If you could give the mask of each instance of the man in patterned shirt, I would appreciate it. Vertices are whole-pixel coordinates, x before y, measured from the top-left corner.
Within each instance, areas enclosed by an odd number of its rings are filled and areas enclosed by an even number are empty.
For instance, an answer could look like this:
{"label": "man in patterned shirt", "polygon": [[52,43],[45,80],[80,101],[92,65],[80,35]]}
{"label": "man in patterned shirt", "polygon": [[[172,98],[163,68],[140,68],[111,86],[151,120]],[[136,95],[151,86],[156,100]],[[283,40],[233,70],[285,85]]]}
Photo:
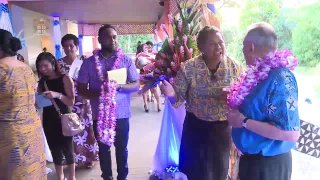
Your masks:
{"label": "man in patterned shirt", "polygon": [[[119,68],[125,68],[127,71],[127,84],[118,85],[117,91],[121,91],[121,98],[117,92],[116,105],[116,117],[117,121],[115,143],[118,178],[118,180],[126,180],[128,173],[128,167],[127,163],[128,155],[127,147],[129,135],[129,119],[131,115],[130,108],[130,93],[134,92],[139,90],[139,76],[135,65],[129,56],[124,55],[119,63]],[[93,115],[93,127],[97,138],[97,124],[100,90],[102,82],[100,80],[96,68],[95,60],[94,56],[92,56],[85,60],[84,60],[78,76],[78,94],[89,99],[90,99]],[[101,49],[99,53],[99,59],[102,65],[103,74],[107,74],[107,71],[111,70],[112,67],[115,60],[114,56],[118,45],[117,33],[114,27],[106,25],[99,29],[99,36],[98,40],[101,45]],[[106,180],[113,179],[112,175],[110,147],[98,141],[99,149],[99,156],[103,179]]]}
{"label": "man in patterned shirt", "polygon": [[[239,176],[241,180],[291,180],[292,164],[291,149],[293,149],[300,135],[300,122],[297,103],[298,99],[298,89],[296,80],[292,72],[286,68],[275,68],[269,72],[268,78],[258,84],[244,100],[238,111],[231,111],[228,115],[228,120],[232,127],[232,135],[235,146],[244,154],[240,157]],[[247,65],[252,65],[256,58],[263,58],[268,54],[277,50],[277,36],[271,25],[264,23],[257,23],[250,26],[249,30],[243,42],[243,51]]]}

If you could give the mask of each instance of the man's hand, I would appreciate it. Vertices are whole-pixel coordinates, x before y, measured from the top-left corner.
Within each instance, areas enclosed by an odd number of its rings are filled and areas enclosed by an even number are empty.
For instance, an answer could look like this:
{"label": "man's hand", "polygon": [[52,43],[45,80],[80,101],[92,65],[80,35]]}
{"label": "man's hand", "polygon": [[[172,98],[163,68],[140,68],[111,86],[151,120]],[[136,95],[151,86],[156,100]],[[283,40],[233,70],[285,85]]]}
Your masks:
{"label": "man's hand", "polygon": [[232,127],[239,128],[243,127],[242,126],[242,123],[245,118],[245,116],[237,110],[230,110],[227,114],[227,119],[229,123]]}

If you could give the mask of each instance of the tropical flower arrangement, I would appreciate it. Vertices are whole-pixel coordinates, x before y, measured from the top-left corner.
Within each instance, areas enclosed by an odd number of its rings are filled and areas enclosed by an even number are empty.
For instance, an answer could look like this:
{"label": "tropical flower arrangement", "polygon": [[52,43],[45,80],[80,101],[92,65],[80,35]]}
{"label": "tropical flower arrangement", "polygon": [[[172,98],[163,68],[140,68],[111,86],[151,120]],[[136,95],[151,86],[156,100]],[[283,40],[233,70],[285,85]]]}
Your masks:
{"label": "tropical flower arrangement", "polygon": [[173,27],[174,33],[174,38],[172,41],[169,37],[169,34],[164,24],[159,27],[166,33],[167,37],[163,44],[162,49],[156,54],[155,58],[145,53],[141,53],[136,56],[138,57],[143,56],[147,58],[149,62],[143,69],[145,73],[141,75],[141,81],[143,81],[145,85],[140,92],[141,94],[149,89],[154,87],[163,80],[166,80],[173,84],[174,78],[179,70],[182,63],[191,58],[200,54],[197,48],[196,36],[200,28],[201,15],[199,17],[200,9],[194,8],[197,7],[197,2],[194,3],[189,11],[187,7],[187,0],[183,0],[182,8],[177,0],[177,6],[179,11],[180,17],[178,18],[173,17],[170,13],[168,16],[169,24]]}

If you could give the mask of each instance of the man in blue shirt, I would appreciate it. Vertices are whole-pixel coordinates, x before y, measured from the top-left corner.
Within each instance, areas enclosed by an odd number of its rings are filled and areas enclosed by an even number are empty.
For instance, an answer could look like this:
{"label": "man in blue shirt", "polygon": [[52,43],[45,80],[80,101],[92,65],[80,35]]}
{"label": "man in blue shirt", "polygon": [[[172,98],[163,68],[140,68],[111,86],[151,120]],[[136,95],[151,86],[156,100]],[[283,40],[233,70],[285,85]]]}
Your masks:
{"label": "man in blue shirt", "polygon": [[[260,82],[245,98],[238,111],[233,110],[228,113],[228,120],[232,127],[232,137],[235,145],[243,154],[240,159],[239,172],[239,176],[240,180],[291,180],[292,164],[291,149],[293,149],[300,135],[300,121],[298,111],[298,90],[297,83],[293,74],[288,68],[275,68],[269,72],[268,78]],[[247,65],[253,65],[255,58],[263,58],[268,54],[276,51],[277,47],[277,36],[271,25],[264,23],[256,23],[251,25],[243,42],[243,51]]]}

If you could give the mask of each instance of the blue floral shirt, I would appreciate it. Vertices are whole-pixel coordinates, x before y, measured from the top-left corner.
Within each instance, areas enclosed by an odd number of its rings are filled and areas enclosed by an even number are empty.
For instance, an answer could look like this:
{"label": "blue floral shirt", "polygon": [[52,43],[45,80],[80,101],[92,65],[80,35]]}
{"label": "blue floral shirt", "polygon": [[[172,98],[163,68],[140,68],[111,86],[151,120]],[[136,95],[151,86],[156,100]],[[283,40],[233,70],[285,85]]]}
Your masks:
{"label": "blue floral shirt", "polygon": [[[85,84],[89,83],[89,90],[100,90],[102,83],[99,78],[96,68],[95,60],[94,56],[92,56],[85,60],[84,60],[80,69],[78,77],[77,82]],[[118,119],[127,118],[131,118],[130,103],[130,94],[124,94],[124,98],[116,98],[116,118]],[[125,55],[124,55],[119,63],[119,68],[126,68],[127,72],[127,83],[136,82],[134,81],[139,81],[139,75],[137,71],[136,67],[132,59]],[[109,71],[113,65],[116,58],[112,57],[108,60],[101,55],[100,54],[99,59],[102,65],[102,69],[103,73],[107,76],[107,71]],[[91,98],[90,101],[92,109],[92,115],[93,120],[97,120],[98,116],[99,98]],[[118,97],[120,93],[117,93]]]}
{"label": "blue floral shirt", "polygon": [[[290,131],[295,131],[300,130],[300,121],[298,111],[298,89],[296,80],[292,72],[285,68],[278,68],[271,71],[267,79],[259,83],[245,99],[239,110],[246,117],[263,122],[267,122],[274,125],[281,130]],[[232,137],[237,148],[242,152],[253,154],[261,154],[264,156],[273,156],[289,152],[289,151],[295,147],[296,142],[291,142],[269,139],[244,128],[232,128]]]}

